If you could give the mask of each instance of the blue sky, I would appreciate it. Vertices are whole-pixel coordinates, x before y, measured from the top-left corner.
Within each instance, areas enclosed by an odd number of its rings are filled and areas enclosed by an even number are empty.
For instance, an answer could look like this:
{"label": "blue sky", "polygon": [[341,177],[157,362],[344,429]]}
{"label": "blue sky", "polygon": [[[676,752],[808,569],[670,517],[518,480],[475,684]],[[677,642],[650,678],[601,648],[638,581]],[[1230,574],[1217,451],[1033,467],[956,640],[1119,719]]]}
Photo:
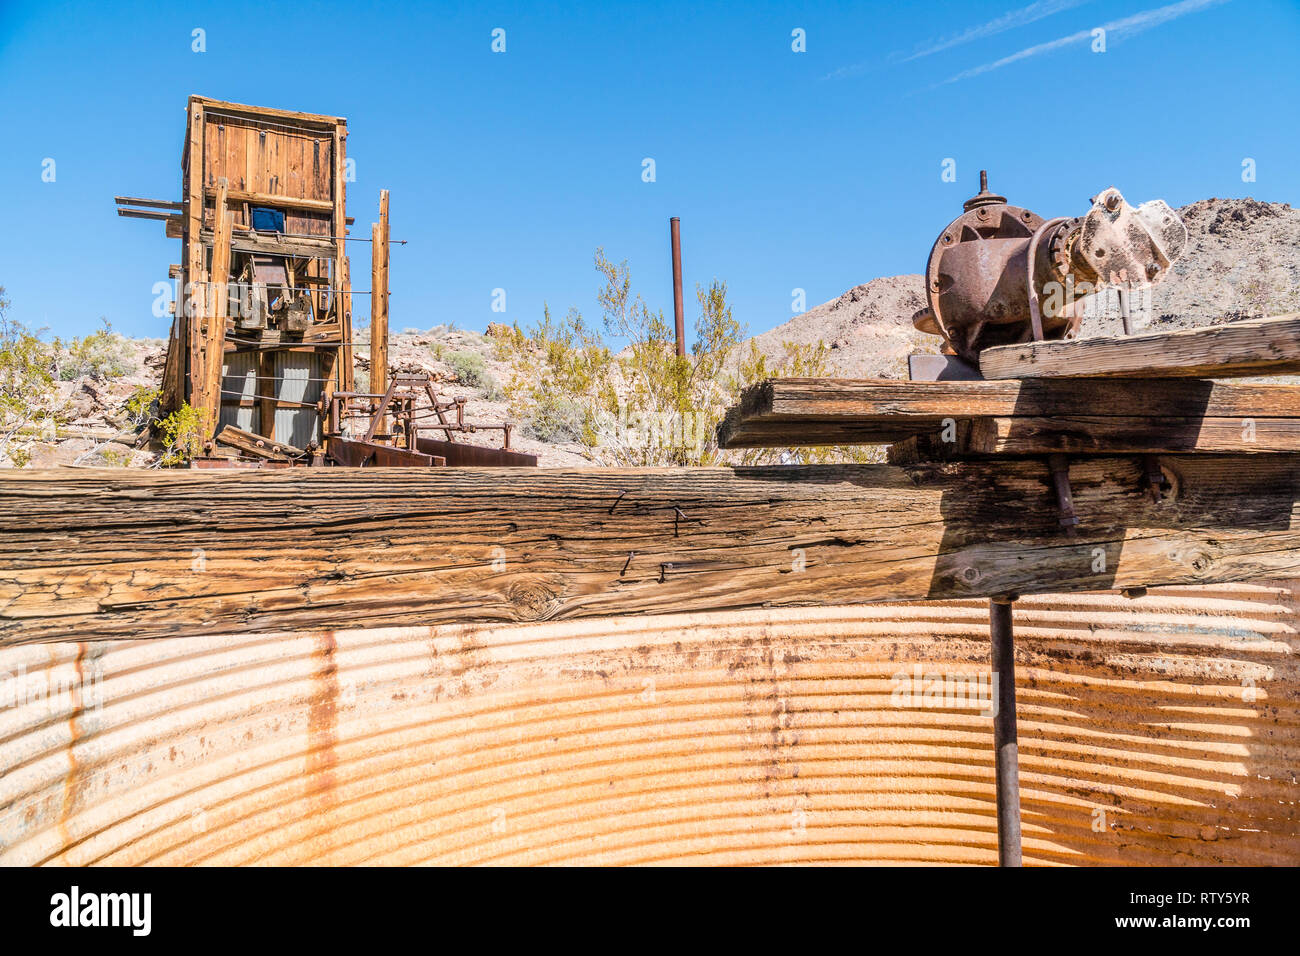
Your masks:
{"label": "blue sky", "polygon": [[[992,188],[1045,216],[1081,214],[1090,196],[1113,183],[1135,202],[1161,196],[1176,205],[1215,195],[1300,203],[1300,71],[1288,66],[1300,45],[1300,5],[1294,0],[1014,0],[872,4],[301,4],[25,4],[0,1],[0,278],[20,319],[66,337],[95,329],[101,315],[126,334],[165,336],[168,320],[152,316],[153,287],[180,253],[158,223],[116,217],[114,194],[179,199],[184,107],[188,94],[347,116],[358,179],[348,187],[355,234],[368,236],[381,187],[392,190],[392,236],[410,241],[391,255],[393,328],[538,320],[544,300],[560,314],[574,305],[596,321],[594,248],[629,260],[634,282],[653,307],[672,313],[667,219],[681,216],[686,288],[718,278],[728,281],[735,315],[757,333],[791,317],[792,289],[803,288],[810,307],[876,276],[920,271],[932,241],[989,168]],[[357,243],[352,254],[358,289],[368,287],[369,246]],[[1108,26],[1105,53],[1092,52],[1092,28]],[[493,28],[506,30],[506,53],[491,52]],[[491,311],[495,288],[506,289],[505,316]],[[206,31],[206,53],[191,52],[193,29]],[[1241,181],[1244,158],[1255,160],[1256,182]],[[957,182],[942,181],[942,163],[955,159]],[[55,182],[41,181],[44,159],[55,159]],[[655,159],[656,182],[641,180],[646,157]],[[792,51],[794,29],[805,30],[806,52]]]}

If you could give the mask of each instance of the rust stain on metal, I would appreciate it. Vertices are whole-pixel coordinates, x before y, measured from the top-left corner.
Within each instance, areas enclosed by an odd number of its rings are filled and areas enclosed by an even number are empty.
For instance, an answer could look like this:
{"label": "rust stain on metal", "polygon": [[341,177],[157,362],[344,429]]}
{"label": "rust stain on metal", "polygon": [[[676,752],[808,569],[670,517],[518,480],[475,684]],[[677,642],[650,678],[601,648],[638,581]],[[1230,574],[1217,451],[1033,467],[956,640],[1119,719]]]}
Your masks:
{"label": "rust stain on metal", "polygon": [[317,824],[311,839],[327,847],[332,846],[330,816],[337,803],[335,772],[337,764],[339,686],[336,637],[334,631],[322,631],[316,637],[313,657],[312,694],[308,710],[307,731],[306,780],[308,801]]}
{"label": "rust stain on metal", "polygon": [[[989,642],[985,601],[767,610],[467,627],[447,626],[103,642],[97,694],[0,708],[0,863],[154,864],[655,863],[891,862],[994,863],[997,858],[991,719],[980,697],[962,698],[952,688],[988,688]],[[1017,606],[1017,679],[1024,860],[1031,864],[1294,864],[1300,860],[1300,618],[1291,581],[1211,587],[1155,588],[1137,599],[1107,593],[1023,598]],[[66,679],[78,655],[88,679],[91,657],[69,644],[0,649],[0,671]]]}

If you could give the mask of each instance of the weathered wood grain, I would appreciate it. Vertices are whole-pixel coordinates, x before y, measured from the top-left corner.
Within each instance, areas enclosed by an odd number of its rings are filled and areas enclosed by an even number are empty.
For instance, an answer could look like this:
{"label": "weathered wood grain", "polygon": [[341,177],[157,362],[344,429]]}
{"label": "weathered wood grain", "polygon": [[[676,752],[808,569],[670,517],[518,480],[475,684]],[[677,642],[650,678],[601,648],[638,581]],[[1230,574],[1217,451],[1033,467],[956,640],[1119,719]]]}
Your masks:
{"label": "weathered wood grain", "polygon": [[973,419],[970,425],[965,453],[981,455],[1049,454],[1059,452],[1077,454],[1161,454],[1216,453],[1255,454],[1283,452],[1300,453],[1300,418],[1276,418],[1254,417],[1156,418],[1132,416],[1065,415],[1048,418],[1030,417],[996,417]]}
{"label": "weathered wood grain", "polygon": [[1241,580],[1300,572],[1296,500],[1300,487],[1300,455],[1164,458],[1172,490],[1159,505],[1146,495],[1136,458],[1090,459],[1071,468],[1075,508],[1081,520],[1076,540],[1061,536],[1045,464],[1034,460],[938,464],[710,469],[324,469],[166,474],[101,471],[11,472],[0,477],[0,643],[477,621],[517,621],[765,606],[819,605]]}
{"label": "weathered wood grain", "polygon": [[371,324],[370,329],[370,392],[381,395],[386,389],[388,380],[389,260],[389,190],[381,190],[379,222],[372,224]]}
{"label": "weathered wood grain", "polygon": [[243,454],[266,459],[286,461],[292,458],[304,458],[308,454],[305,450],[226,424],[214,438],[219,445],[225,445]]}
{"label": "weathered wood grain", "polygon": [[1013,379],[1043,377],[1140,377],[1216,378],[1300,371],[1300,312],[1280,316],[1166,333],[1147,333],[1121,338],[1097,338],[1036,342],[990,348],[980,354],[980,369],[987,379]]}
{"label": "weathered wood grain", "polygon": [[928,382],[791,378],[769,380],[747,390],[718,429],[719,446],[729,448],[888,443],[940,429],[947,419],[959,421],[982,417],[1027,418],[1086,416],[1091,420],[1131,418],[1198,420],[1203,418],[1236,419],[1300,419],[1300,386],[1284,384],[1236,384],[1197,379],[1046,379]]}

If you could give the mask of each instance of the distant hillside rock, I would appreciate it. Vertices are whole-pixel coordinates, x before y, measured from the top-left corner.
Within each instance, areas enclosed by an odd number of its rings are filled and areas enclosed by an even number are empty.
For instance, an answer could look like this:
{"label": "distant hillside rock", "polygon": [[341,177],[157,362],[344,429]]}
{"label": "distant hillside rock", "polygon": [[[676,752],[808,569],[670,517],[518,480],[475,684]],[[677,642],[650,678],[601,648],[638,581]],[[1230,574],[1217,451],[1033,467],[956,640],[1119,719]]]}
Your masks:
{"label": "distant hillside rock", "polygon": [[1207,199],[1179,209],[1189,231],[1189,247],[1183,258],[1173,266],[1173,276],[1153,290],[1152,328],[1184,328],[1297,311],[1297,293],[1300,289],[1300,211],[1287,204],[1266,203],[1248,199]]}
{"label": "distant hillside rock", "polygon": [[779,361],[785,343],[813,344],[823,340],[830,349],[830,373],[839,377],[906,378],[906,356],[915,351],[938,352],[939,338],[916,331],[910,317],[925,304],[924,279],[920,274],[878,278],[853,288],[833,300],[810,309],[780,326],[756,336],[755,340],[761,351]]}
{"label": "distant hillside rock", "polygon": [[[1143,295],[1134,295],[1132,306],[1137,329],[1174,330],[1300,310],[1300,211],[1287,204],[1218,198],[1199,201],[1179,209],[1189,231],[1189,244],[1170,277]],[[873,279],[754,338],[762,351],[777,360],[786,341],[809,345],[823,340],[831,349],[830,372],[840,377],[906,378],[906,356],[914,351],[938,352],[939,338],[915,331],[910,317],[925,304],[923,277],[917,274]],[[1116,293],[1102,294],[1082,330],[1083,336],[1119,334],[1122,329]],[[929,249],[917,250],[918,265],[923,265]]]}

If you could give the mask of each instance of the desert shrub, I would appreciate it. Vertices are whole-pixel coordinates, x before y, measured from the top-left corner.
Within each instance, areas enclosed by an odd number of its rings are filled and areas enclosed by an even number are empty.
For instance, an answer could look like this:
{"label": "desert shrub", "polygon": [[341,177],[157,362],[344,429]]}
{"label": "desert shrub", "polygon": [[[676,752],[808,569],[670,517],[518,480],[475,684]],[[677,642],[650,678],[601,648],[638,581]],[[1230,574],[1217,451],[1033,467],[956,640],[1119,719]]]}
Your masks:
{"label": "desert shrub", "polygon": [[106,320],[103,328],[82,338],[75,338],[66,343],[55,342],[58,347],[58,375],[61,381],[69,381],[84,377],[89,377],[98,380],[120,377],[130,371],[130,350],[124,338],[111,330]]}
{"label": "desert shrub", "polygon": [[31,446],[56,437],[58,425],[64,420],[64,410],[60,405],[56,383],[57,349],[21,323],[8,317],[10,303],[0,285],[0,465],[23,467],[31,460]]}
{"label": "desert shrub", "polygon": [[589,458],[606,465],[707,465],[722,462],[754,463],[781,460],[783,452],[802,461],[870,460],[876,453],[842,448],[724,452],[716,446],[715,427],[746,386],[769,377],[825,375],[830,352],[822,342],[812,346],[787,344],[780,361],[770,361],[751,340],[745,348],[745,328],[732,316],[725,283],[716,280],[695,290],[700,310],[689,355],[676,356],[674,331],[661,312],[650,310],[641,296],[633,292],[627,262],[613,263],[597,248],[594,264],[603,281],[598,295],[606,335],[622,346],[615,355],[602,334],[590,328],[576,309],[557,322],[545,306],[541,323],[529,329],[501,329],[493,337],[499,359],[510,362],[511,377],[506,389],[513,414],[525,422],[526,431],[544,441],[567,440],[580,442]]}
{"label": "desert shrub", "polygon": [[446,355],[445,360],[455,373],[459,382],[474,387],[481,387],[490,377],[487,371],[483,356],[477,353],[468,351],[456,351]]}
{"label": "desert shrub", "polygon": [[572,398],[551,393],[543,395],[537,404],[532,408],[530,416],[524,426],[525,434],[540,441],[553,444],[583,441],[586,416],[582,404]]}
{"label": "desert shrub", "polygon": [[506,396],[495,376],[490,373],[485,371],[480,381],[479,387],[482,393],[482,398],[487,401],[495,402],[504,400]]}
{"label": "desert shrub", "polygon": [[198,411],[183,401],[181,406],[159,422],[159,430],[164,449],[156,464],[162,466],[173,466],[183,464],[197,455],[201,449],[203,432],[202,419]]}

